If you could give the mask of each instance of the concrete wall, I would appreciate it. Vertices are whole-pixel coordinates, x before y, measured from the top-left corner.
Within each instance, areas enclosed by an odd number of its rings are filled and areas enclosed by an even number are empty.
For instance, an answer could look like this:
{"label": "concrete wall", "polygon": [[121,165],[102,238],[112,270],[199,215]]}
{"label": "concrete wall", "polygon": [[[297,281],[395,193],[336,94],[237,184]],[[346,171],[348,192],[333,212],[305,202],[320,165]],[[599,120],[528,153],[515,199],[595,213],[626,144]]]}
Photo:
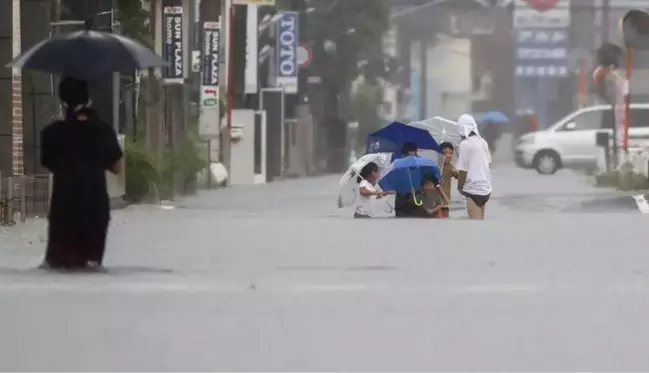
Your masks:
{"label": "concrete wall", "polygon": [[451,38],[447,39],[440,39],[438,43],[428,49],[427,88],[427,108],[426,112],[428,117],[439,115],[450,118],[455,118],[464,113],[470,112],[472,103],[471,92],[472,83],[471,72],[471,44],[469,39],[459,38]]}

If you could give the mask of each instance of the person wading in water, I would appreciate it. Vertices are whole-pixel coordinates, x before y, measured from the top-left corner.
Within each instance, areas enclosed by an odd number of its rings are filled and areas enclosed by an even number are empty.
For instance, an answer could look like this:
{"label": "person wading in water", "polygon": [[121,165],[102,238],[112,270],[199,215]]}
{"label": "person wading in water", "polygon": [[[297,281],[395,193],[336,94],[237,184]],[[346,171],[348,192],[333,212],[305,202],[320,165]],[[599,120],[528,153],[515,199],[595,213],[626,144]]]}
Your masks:
{"label": "person wading in water", "polygon": [[457,164],[458,176],[458,191],[467,198],[467,211],[469,219],[483,220],[485,216],[486,205],[489,200],[492,190],[490,164],[491,164],[491,154],[488,145],[485,140],[480,137],[475,119],[470,115],[464,114],[458,120],[458,124],[462,132],[464,140],[459,144],[459,156]]}
{"label": "person wading in water", "polygon": [[103,261],[107,234],[110,218],[110,204],[106,182],[106,170],[117,174],[122,172],[122,160],[123,154],[114,130],[100,119],[95,111],[88,107],[90,101],[87,82],[65,77],[59,85],[59,96],[65,108],[65,118],[51,123],[41,132],[41,164],[53,174],[53,188],[49,214],[48,241],[45,258],[42,268],[69,269],[100,268]]}

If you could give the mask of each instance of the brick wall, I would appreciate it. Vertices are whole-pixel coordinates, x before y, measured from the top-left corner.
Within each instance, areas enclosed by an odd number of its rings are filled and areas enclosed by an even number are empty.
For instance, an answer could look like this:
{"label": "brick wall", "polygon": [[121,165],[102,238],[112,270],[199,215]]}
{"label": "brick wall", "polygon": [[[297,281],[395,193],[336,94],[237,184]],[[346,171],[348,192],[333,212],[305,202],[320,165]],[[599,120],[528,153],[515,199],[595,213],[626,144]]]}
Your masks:
{"label": "brick wall", "polygon": [[12,167],[13,175],[20,175],[24,174],[24,158],[23,135],[23,110],[22,87],[22,79],[20,73],[15,71],[12,77],[12,158]]}
{"label": "brick wall", "polygon": [[[27,174],[40,174],[48,172],[40,164],[40,131],[49,124],[58,113],[58,106],[57,101],[52,92],[50,75],[36,71],[24,70],[22,74],[23,120],[23,152],[24,169]],[[23,50],[26,50],[48,36],[50,31],[49,25],[51,10],[51,0],[31,0],[21,2],[22,14],[30,17],[23,17],[23,26],[21,32],[21,42]]]}

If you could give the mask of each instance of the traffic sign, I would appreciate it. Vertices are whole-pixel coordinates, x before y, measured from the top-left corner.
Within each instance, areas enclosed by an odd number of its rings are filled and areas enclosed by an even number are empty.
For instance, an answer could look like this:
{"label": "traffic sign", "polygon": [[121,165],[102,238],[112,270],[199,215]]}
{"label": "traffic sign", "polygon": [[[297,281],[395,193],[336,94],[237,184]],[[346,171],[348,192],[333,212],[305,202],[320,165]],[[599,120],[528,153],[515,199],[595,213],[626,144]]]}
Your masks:
{"label": "traffic sign", "polygon": [[308,68],[312,61],[312,51],[311,47],[307,44],[302,42],[298,48],[298,62],[301,68]]}

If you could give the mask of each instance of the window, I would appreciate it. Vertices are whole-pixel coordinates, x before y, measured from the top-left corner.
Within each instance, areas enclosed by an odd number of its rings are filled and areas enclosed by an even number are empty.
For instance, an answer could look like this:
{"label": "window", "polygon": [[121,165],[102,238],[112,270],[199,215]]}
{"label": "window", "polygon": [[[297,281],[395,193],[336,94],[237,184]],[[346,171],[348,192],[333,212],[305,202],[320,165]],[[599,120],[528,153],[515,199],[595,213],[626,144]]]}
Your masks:
{"label": "window", "polygon": [[630,128],[639,127],[649,127],[649,109],[641,108],[631,108],[630,111],[630,117],[629,126]]}
{"label": "window", "polygon": [[[611,127],[610,120],[610,115],[612,111],[610,109],[606,110],[596,110],[584,112],[571,119],[566,122],[566,124],[571,123],[575,123],[575,127],[572,131],[589,130],[597,130]],[[563,130],[566,130],[564,125]]]}

